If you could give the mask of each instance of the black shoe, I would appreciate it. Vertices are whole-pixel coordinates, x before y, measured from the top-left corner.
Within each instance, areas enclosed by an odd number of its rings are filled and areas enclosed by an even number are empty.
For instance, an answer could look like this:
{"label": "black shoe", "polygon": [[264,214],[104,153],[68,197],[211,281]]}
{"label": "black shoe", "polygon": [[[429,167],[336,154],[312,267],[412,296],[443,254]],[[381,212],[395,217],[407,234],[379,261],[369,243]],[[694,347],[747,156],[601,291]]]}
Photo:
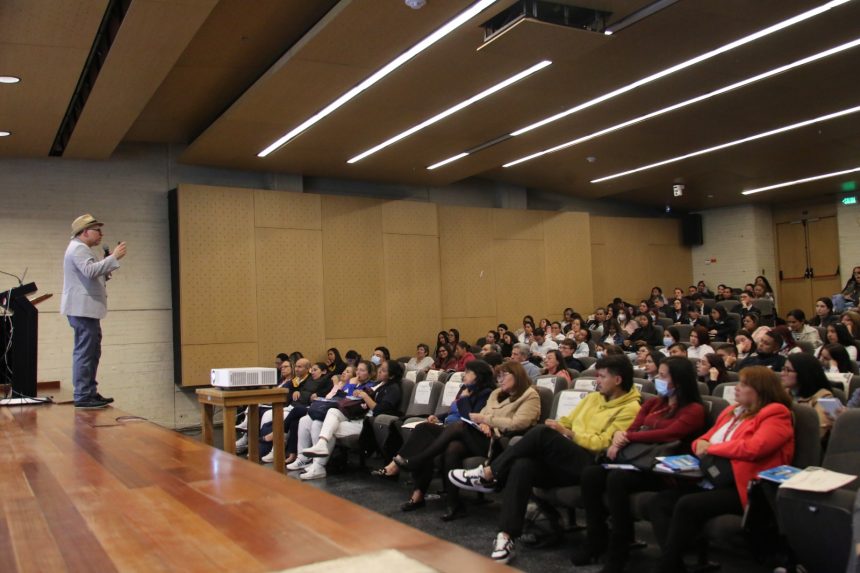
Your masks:
{"label": "black shoe", "polygon": [[75,408],[82,409],[99,409],[104,408],[108,406],[108,402],[94,398],[91,398],[74,402]]}
{"label": "black shoe", "polygon": [[114,398],[110,397],[105,397],[98,393],[97,392],[96,397],[98,400],[103,401],[109,404],[114,402]]}
{"label": "black shoe", "polygon": [[590,544],[586,543],[574,549],[571,558],[571,562],[576,566],[583,566],[597,563],[600,556],[603,552],[596,549]]}
{"label": "black shoe", "polygon": [[410,499],[402,504],[401,503],[400,510],[404,512],[408,512],[427,506],[424,498],[417,502],[411,499]]}
{"label": "black shoe", "polygon": [[399,468],[407,470],[409,469],[409,460],[397,454],[392,460]]}
{"label": "black shoe", "polygon": [[372,476],[388,480],[395,481],[399,480],[399,473],[391,473],[391,474],[386,471],[386,467],[383,467],[376,470],[370,472]]}
{"label": "black shoe", "polygon": [[465,517],[467,513],[465,506],[461,504],[459,504],[453,508],[449,508],[447,512],[439,517],[443,521],[448,522],[453,521]]}

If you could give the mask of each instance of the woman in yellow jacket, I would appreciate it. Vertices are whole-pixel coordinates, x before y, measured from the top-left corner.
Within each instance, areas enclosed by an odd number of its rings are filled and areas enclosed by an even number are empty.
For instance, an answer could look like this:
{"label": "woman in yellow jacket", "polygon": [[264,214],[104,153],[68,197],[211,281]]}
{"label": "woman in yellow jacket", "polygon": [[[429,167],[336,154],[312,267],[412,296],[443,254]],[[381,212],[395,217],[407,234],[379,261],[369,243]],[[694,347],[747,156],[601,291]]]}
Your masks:
{"label": "woman in yellow jacket", "polygon": [[636,417],[640,407],[640,394],[633,384],[633,368],[626,356],[606,356],[596,363],[598,391],[587,395],[571,413],[557,421],[551,420],[528,431],[520,441],[509,447],[490,463],[471,470],[458,469],[449,471],[449,481],[461,489],[483,492],[502,491],[503,497],[499,529],[491,556],[495,560],[506,563],[513,557],[513,539],[521,534],[527,505],[533,487],[552,488],[579,484],[583,470],[594,463],[597,454],[607,449],[615,432],[627,429]]}

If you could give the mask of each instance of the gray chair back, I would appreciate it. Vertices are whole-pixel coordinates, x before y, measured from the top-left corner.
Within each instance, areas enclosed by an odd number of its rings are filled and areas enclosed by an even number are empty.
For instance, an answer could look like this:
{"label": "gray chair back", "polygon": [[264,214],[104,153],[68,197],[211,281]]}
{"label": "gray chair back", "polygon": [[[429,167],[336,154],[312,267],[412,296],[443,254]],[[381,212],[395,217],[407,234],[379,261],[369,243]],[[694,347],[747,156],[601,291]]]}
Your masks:
{"label": "gray chair back", "polygon": [[765,299],[757,299],[753,301],[752,306],[760,312],[763,319],[772,319],[774,310],[774,306],[772,301]]}
{"label": "gray chair back", "polygon": [[727,346],[731,346],[731,343],[727,342],[719,342],[711,341],[710,345],[715,351],[719,350],[719,349]]}
{"label": "gray chair back", "polygon": [[702,300],[705,306],[709,308],[713,308],[716,304],[716,299],[712,298],[703,298]]}
{"label": "gray chair back", "polygon": [[820,425],[818,414],[812,407],[801,404],[793,404],[792,409],[795,440],[795,452],[791,465],[801,468],[809,466],[818,466],[821,462],[821,450]]}
{"label": "gray chair back", "polygon": [[741,329],[741,315],[736,312],[727,312],[727,319],[734,324],[737,329]]}
{"label": "gray chair back", "polygon": [[551,414],[555,393],[547,388],[539,386],[533,387],[536,389],[540,397],[541,411],[539,419],[539,423],[543,423]]}
{"label": "gray chair back", "polygon": [[697,382],[699,390],[700,395],[702,396],[709,395],[710,393],[710,389],[707,384],[708,383],[701,382]]}
{"label": "gray chair back", "polygon": [[412,399],[412,395],[414,391],[415,384],[416,383],[410,380],[404,379],[401,382],[401,392],[402,392],[400,408],[399,412],[406,412],[408,407],[410,404]]}
{"label": "gray chair back", "polygon": [[729,403],[720,397],[714,396],[703,395],[702,398],[705,405],[706,412],[705,425],[703,432],[712,427],[721,413],[727,408],[729,407]]}
{"label": "gray chair back", "polygon": [[738,382],[739,380],[739,372],[729,371],[727,373],[727,379],[731,382]]}
{"label": "gray chair back", "polygon": [[437,381],[433,382],[429,381],[423,381],[415,383],[407,408],[405,411],[405,417],[419,417],[428,416],[435,413],[444,387],[444,383]]}
{"label": "gray chair back", "polygon": [[581,373],[577,370],[575,369],[569,368],[567,369],[566,369],[571,378],[571,380],[573,380],[580,376]]}
{"label": "gray chair back", "polygon": [[643,404],[648,401],[654,399],[658,399],[659,397],[657,394],[649,392],[644,391],[640,393],[641,397],[640,399],[640,403]]}
{"label": "gray chair back", "polygon": [[813,354],[815,353],[815,347],[811,342],[807,341],[798,341],[797,344],[801,349],[804,353]]}
{"label": "gray chair back", "polygon": [[845,393],[843,389],[836,387],[831,387],[831,392],[834,397],[838,398],[843,405],[845,405],[847,401]]}
{"label": "gray chair back", "polygon": [[664,326],[660,324],[654,324],[654,329],[658,334],[661,341],[662,341],[664,334]]}
{"label": "gray chair back", "polygon": [[595,364],[597,360],[596,357],[592,356],[587,356],[589,357],[583,357],[579,358],[580,362],[588,369],[589,368]]}
{"label": "gray chair back", "polygon": [[412,357],[410,356],[403,356],[396,358],[396,361],[404,365],[405,365],[409,362]]}
{"label": "gray chair back", "polygon": [[568,388],[568,383],[566,379],[560,376],[550,375],[541,375],[536,379],[534,384],[537,386],[549,389],[553,394],[553,395]]}
{"label": "gray chair back", "polygon": [[657,319],[657,323],[661,326],[662,326],[664,330],[669,328],[673,325],[673,321],[671,318],[665,317],[661,317]]}
{"label": "gray chair back", "polygon": [[690,338],[690,333],[693,327],[690,325],[676,325],[675,328],[679,331],[680,338],[679,342],[689,342]]}
{"label": "gray chair back", "polygon": [[731,388],[732,393],[734,388],[739,383],[735,382],[728,382],[726,383],[719,384],[713,389],[712,395],[723,399],[730,403],[734,401],[727,398],[727,389]]}
{"label": "gray chair back", "polygon": [[724,308],[727,313],[737,313],[741,306],[741,302],[734,300],[723,300],[717,302],[715,306]]}
{"label": "gray chair back", "polygon": [[437,417],[450,411],[451,404],[456,398],[462,384],[459,382],[450,381],[452,382],[444,382],[440,394],[434,413]]}
{"label": "gray chair back", "polygon": [[855,391],[860,387],[860,376],[853,376],[849,384],[849,398],[854,395]]}
{"label": "gray chair back", "polygon": [[[564,390],[558,393],[553,397],[550,412],[550,418],[555,419],[569,415],[573,408],[571,400],[580,399],[590,392],[570,389],[571,390]],[[559,411],[561,407],[565,411]]]}
{"label": "gray chair back", "polygon": [[[831,430],[828,444],[822,464],[825,468],[835,471],[855,475],[860,475],[860,409],[848,409],[838,416]],[[860,485],[856,480],[844,487],[856,491]]]}
{"label": "gray chair back", "polygon": [[634,378],[639,379],[645,379],[647,375],[646,374],[643,368],[634,368]]}
{"label": "gray chair back", "polygon": [[657,394],[656,389],[654,382],[646,380],[639,379],[635,379],[633,384],[638,383],[642,385],[640,393]]}

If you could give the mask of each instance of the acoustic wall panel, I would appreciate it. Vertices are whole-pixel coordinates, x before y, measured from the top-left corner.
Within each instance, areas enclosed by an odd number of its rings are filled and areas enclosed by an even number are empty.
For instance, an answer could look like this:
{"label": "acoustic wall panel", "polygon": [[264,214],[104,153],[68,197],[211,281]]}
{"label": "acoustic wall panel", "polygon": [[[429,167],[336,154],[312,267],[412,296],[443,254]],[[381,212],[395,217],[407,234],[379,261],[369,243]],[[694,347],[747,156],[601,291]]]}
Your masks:
{"label": "acoustic wall panel", "polygon": [[384,234],[384,251],[386,295],[386,305],[389,347],[393,355],[413,354],[418,342],[428,342],[440,330],[441,318],[441,297],[439,251],[439,239],[433,236]]}
{"label": "acoustic wall panel", "polygon": [[259,362],[257,343],[227,343],[223,344],[182,345],[182,386],[198,386],[210,384],[210,371],[214,368],[268,366],[274,367],[274,355],[270,360]]}
{"label": "acoustic wall panel", "polygon": [[442,317],[480,317],[496,315],[496,297],[492,249],[493,237],[493,210],[485,208],[472,208],[439,206],[439,236],[441,271]]}
{"label": "acoustic wall panel", "polygon": [[[386,337],[369,337],[365,338],[350,338],[326,339],[325,344],[325,348],[318,352],[308,353],[308,357],[317,356],[320,360],[324,359],[327,349],[333,347],[338,348],[344,358],[347,351],[352,349],[357,351],[363,358],[369,360],[372,354],[373,349],[380,346],[388,347],[388,341]],[[397,355],[392,355],[392,358],[397,358]]]}
{"label": "acoustic wall panel", "polygon": [[325,329],[327,338],[351,338],[386,337],[385,275],[383,261],[382,220],[382,202],[378,200],[352,197],[322,196],[323,250],[322,264],[324,281]]}
{"label": "acoustic wall panel", "polygon": [[254,190],[255,222],[256,228],[265,227],[291,229],[310,229],[317,230],[321,229],[321,201],[319,195],[294,192]]}
{"label": "acoustic wall panel", "polygon": [[256,271],[257,275],[259,358],[261,364],[269,364],[280,351],[288,353],[298,350],[304,353],[323,348],[325,338],[323,300],[322,233],[318,230],[258,228],[256,232]]}
{"label": "acoustic wall panel", "polygon": [[547,215],[543,223],[547,305],[543,315],[551,319],[562,318],[563,309],[569,306],[584,315],[590,314],[594,304],[591,270],[592,266],[589,217],[588,213],[570,212]]}
{"label": "acoustic wall panel", "polygon": [[254,246],[254,217],[253,194],[249,189],[224,188],[189,185],[182,185],[178,194],[180,281],[180,323],[182,344],[253,343],[257,342],[257,312]]}
{"label": "acoustic wall panel", "polygon": [[515,239],[522,240],[544,240],[542,223],[545,217],[552,213],[542,211],[519,209],[491,209],[494,227],[493,238],[505,240]]}
{"label": "acoustic wall panel", "polygon": [[[541,236],[541,240],[497,240],[493,242],[495,276],[497,300],[497,315],[499,322],[504,322],[510,325],[520,325],[524,315],[529,314],[534,315],[546,309],[547,277],[545,273],[544,242]],[[536,322],[541,317],[535,316]]]}
{"label": "acoustic wall panel", "polygon": [[[448,330],[455,327],[459,330],[461,340],[465,340],[471,344],[475,344],[478,339],[484,337],[489,329],[495,329],[498,323],[497,317],[495,315],[484,317],[446,317],[442,319],[442,326],[439,330]],[[435,332],[433,336],[430,340],[425,341],[431,348],[431,352],[435,347]],[[513,324],[507,323],[509,327],[515,330],[519,328],[518,324]]]}
{"label": "acoustic wall panel", "polygon": [[438,236],[437,204],[414,201],[389,201],[382,204],[383,222],[383,232],[396,234]]}

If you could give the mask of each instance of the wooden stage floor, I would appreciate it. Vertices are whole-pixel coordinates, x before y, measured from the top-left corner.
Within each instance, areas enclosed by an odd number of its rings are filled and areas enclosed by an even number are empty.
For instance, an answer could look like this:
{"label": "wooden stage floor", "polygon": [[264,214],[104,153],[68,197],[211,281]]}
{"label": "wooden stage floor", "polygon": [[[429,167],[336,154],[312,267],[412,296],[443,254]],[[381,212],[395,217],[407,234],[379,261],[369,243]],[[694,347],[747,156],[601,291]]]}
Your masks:
{"label": "wooden stage floor", "polygon": [[[140,419],[124,419],[125,413],[114,408],[78,412],[70,404],[0,408],[0,572],[216,571],[239,572],[276,571],[341,558],[373,554],[384,549],[396,549],[405,556],[438,571],[500,571],[507,568],[473,552],[421,532],[308,485]],[[352,568],[345,563],[336,570],[344,573]]]}

